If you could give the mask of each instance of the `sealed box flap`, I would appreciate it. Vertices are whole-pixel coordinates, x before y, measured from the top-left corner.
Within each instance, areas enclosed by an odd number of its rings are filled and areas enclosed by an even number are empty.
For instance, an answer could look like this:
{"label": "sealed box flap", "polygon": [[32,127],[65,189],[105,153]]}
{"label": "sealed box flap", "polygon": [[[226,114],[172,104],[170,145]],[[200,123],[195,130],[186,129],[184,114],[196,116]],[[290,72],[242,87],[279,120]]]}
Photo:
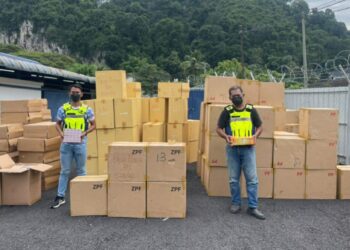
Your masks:
{"label": "sealed box flap", "polygon": [[52,165],[42,164],[27,164],[23,165],[31,169],[32,170],[42,172],[44,172],[52,168],[53,167]]}
{"label": "sealed box flap", "polygon": [[8,154],[6,154],[1,156],[0,157],[0,169],[7,169],[12,168],[15,164],[15,163],[12,159]]}

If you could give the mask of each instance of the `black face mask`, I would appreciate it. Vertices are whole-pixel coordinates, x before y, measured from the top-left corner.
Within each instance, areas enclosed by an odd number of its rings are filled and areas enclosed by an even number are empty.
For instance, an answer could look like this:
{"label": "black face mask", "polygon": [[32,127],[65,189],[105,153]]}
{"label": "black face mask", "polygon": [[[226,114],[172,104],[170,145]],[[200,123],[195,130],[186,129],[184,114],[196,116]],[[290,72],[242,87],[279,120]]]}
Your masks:
{"label": "black face mask", "polygon": [[72,102],[79,102],[81,98],[80,94],[73,94],[69,96],[71,97],[70,98]]}
{"label": "black face mask", "polygon": [[241,96],[235,95],[237,96],[233,96],[231,99],[232,103],[237,107],[241,105],[243,102],[243,100]]}

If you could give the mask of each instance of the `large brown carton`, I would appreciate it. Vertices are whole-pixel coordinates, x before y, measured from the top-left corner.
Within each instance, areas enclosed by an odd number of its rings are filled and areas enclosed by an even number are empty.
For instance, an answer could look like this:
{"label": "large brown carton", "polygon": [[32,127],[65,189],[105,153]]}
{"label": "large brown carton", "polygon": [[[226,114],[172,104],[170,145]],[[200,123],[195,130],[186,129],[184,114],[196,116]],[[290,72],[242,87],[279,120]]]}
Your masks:
{"label": "large brown carton", "polygon": [[143,132],[142,134],[143,138],[143,142],[163,142],[166,140],[165,129],[165,124],[160,122],[149,122],[151,123],[147,123],[143,124]]}
{"label": "large brown carton", "polygon": [[272,168],[273,164],[273,139],[263,138],[258,138],[256,144],[256,163],[258,168]]}
{"label": "large brown carton", "polygon": [[42,116],[42,120],[45,121],[51,121],[52,119],[52,114],[50,109],[46,109],[41,111]]}
{"label": "large brown carton", "polygon": [[182,123],[180,124],[167,124],[167,141],[170,142],[186,142],[188,134],[187,135],[188,128],[188,124]]}
{"label": "large brown carton", "polygon": [[91,132],[87,135],[87,156],[90,157],[98,157],[98,150],[97,135],[97,131],[95,130]]}
{"label": "large brown carton", "polygon": [[187,160],[186,159],[187,163],[192,163],[197,162],[198,152],[198,141],[190,141],[192,142],[187,142],[186,148],[187,150],[186,156]]}
{"label": "large brown carton", "polygon": [[142,94],[142,90],[141,83],[139,82],[129,82],[126,84],[127,90],[127,98],[141,98]]}
{"label": "large brown carton", "polygon": [[152,218],[186,218],[186,180],[181,182],[147,182],[147,217]]}
{"label": "large brown carton", "polygon": [[36,112],[32,113],[28,113],[27,123],[30,124],[38,123],[43,122],[43,117],[41,112]]}
{"label": "large brown carton", "polygon": [[149,118],[150,122],[166,122],[167,112],[167,104],[166,99],[162,98],[150,98],[150,102],[149,105],[150,111]]}
{"label": "large brown carton", "polygon": [[114,110],[114,103],[113,99],[99,99],[95,101],[96,112],[95,110],[96,124],[97,129],[108,129],[113,128],[115,127]]}
{"label": "large brown carton", "polygon": [[9,139],[11,140],[4,139],[0,139],[0,152],[8,152],[6,153],[17,151],[17,145],[18,139]]}
{"label": "large brown carton", "polygon": [[9,155],[0,156],[0,173],[2,173],[2,205],[31,205],[41,199],[41,173],[51,168],[51,166],[43,164],[15,164]]}
{"label": "large brown carton", "polygon": [[259,98],[260,86],[260,82],[256,80],[248,80],[244,79],[246,80],[240,80],[241,88],[243,89],[244,97],[244,101],[248,104],[259,104]]}
{"label": "large brown carton", "polygon": [[226,148],[227,142],[222,138],[218,136],[208,136],[207,134],[206,139],[206,143],[205,154],[209,165],[212,166],[227,166]]}
{"label": "large brown carton", "polygon": [[[273,196],[273,169],[271,168],[257,168],[258,182],[258,197],[261,198],[272,198]],[[243,172],[242,170],[241,187],[241,191],[242,197],[247,197],[247,190],[245,177]]]}
{"label": "large brown carton", "polygon": [[263,131],[260,136],[262,138],[273,138],[273,133],[275,129],[275,111],[273,107],[267,106],[254,106],[256,109],[260,117],[261,118]]}
{"label": "large brown carton", "polygon": [[119,182],[109,181],[108,186],[108,217],[118,217],[141,218],[146,218],[146,182]]}
{"label": "large brown carton", "polygon": [[19,138],[18,141],[18,151],[33,152],[46,152],[50,151],[57,150],[60,148],[61,142],[61,138],[60,136],[48,139],[43,139],[35,138],[37,139],[27,138]]}
{"label": "large brown carton", "polygon": [[53,150],[55,151],[41,152],[29,152],[21,151],[19,154],[19,161],[22,163],[48,163],[56,161],[60,159],[60,154],[59,150]]}
{"label": "large brown carton", "polygon": [[299,128],[301,136],[307,139],[330,139],[337,140],[338,136],[338,132],[339,114],[338,110],[334,109],[316,108],[305,108],[300,110],[299,114],[299,118],[300,126]]}
{"label": "large brown carton", "polygon": [[260,105],[278,107],[284,107],[285,91],[285,87],[284,83],[261,82],[260,89]]}
{"label": "large brown carton", "polygon": [[158,85],[158,97],[167,98],[182,98],[182,85],[181,83],[171,82],[159,82]]}
{"label": "large brown carton", "polygon": [[28,122],[28,113],[1,113],[1,123],[4,124],[12,124],[16,123],[27,124]]}
{"label": "large brown carton", "polygon": [[306,168],[305,167],[305,139],[298,137],[279,136],[275,136],[274,139],[273,168],[278,168],[302,169]]}
{"label": "large brown carton", "polygon": [[106,129],[100,130],[101,129],[97,130],[98,151],[98,156],[100,159],[104,159],[107,160],[108,148],[109,144],[110,144],[115,141],[116,133],[115,129]]}
{"label": "large brown carton", "polygon": [[336,169],[337,163],[337,140],[306,140],[306,169],[317,169],[332,170]]}
{"label": "large brown carton", "polygon": [[186,181],[186,145],[183,143],[149,143],[147,151],[147,181]]}
{"label": "large brown carton", "polygon": [[204,181],[204,185],[209,196],[222,196],[227,197],[231,196],[230,191],[229,183],[228,170],[226,167],[212,167],[205,164],[203,168],[203,171],[202,175],[204,176],[203,181]]}
{"label": "large brown carton", "polygon": [[42,175],[43,179],[47,178],[45,177],[59,176],[60,174],[61,168],[61,164],[60,160],[59,160],[46,164],[52,166],[51,168],[43,172]]}
{"label": "large brown carton", "polygon": [[305,169],[274,169],[274,199],[305,199]]}
{"label": "large brown carton", "polygon": [[114,102],[115,106],[114,107],[115,127],[118,128],[133,127],[139,125],[139,122],[140,118],[136,116],[139,114],[141,115],[142,114],[137,112],[137,100],[135,99],[115,99]]}
{"label": "large brown carton", "polygon": [[275,130],[280,131],[281,131],[285,130],[286,122],[286,115],[285,108],[275,108]]}
{"label": "large brown carton", "polygon": [[[185,123],[187,122],[188,110],[188,99],[176,98],[170,98],[168,101],[168,123]],[[152,109],[151,112],[152,114]]]}
{"label": "large brown carton", "polygon": [[23,136],[23,125],[21,124],[2,124],[4,125],[0,125],[0,139],[6,139],[6,140],[18,138],[22,136]]}
{"label": "large brown carton", "polygon": [[227,105],[219,104],[212,104],[208,105],[206,110],[207,112],[206,117],[207,121],[206,122],[205,131],[211,135],[217,135],[216,130],[218,123],[219,118],[224,109]]}
{"label": "large brown carton", "polygon": [[286,123],[289,124],[298,124],[299,122],[299,110],[286,109]]}
{"label": "large brown carton", "polygon": [[146,123],[150,121],[150,98],[142,98],[142,123]]}
{"label": "large brown carton", "polygon": [[338,189],[337,187],[338,193],[338,198],[341,199],[350,199],[350,166],[337,166],[338,185]]}
{"label": "large brown carton", "polygon": [[88,157],[86,163],[86,169],[87,175],[98,175],[99,173],[98,162],[98,158],[96,158]]}
{"label": "large brown carton", "polygon": [[40,112],[42,109],[42,103],[41,99],[36,99],[32,100],[21,100],[11,101],[13,100],[5,101],[1,101],[1,112],[4,113],[13,113],[36,112]]}
{"label": "large brown carton", "polygon": [[188,124],[187,141],[191,142],[192,141],[199,141],[200,133],[200,121],[198,120],[188,120]]}
{"label": "large brown carton", "polygon": [[59,134],[56,128],[56,123],[54,122],[41,122],[39,123],[33,124],[29,124],[24,126],[24,137],[27,138],[37,138],[48,139],[59,136]]}
{"label": "large brown carton", "polygon": [[146,159],[147,143],[139,142],[116,142],[109,145],[108,164],[108,170],[109,180],[115,182],[141,182],[146,181]]}
{"label": "large brown carton", "polygon": [[55,175],[57,176],[53,176],[42,178],[42,191],[46,191],[57,187],[59,182],[59,175]]}
{"label": "large brown carton", "polygon": [[233,77],[224,77],[212,76],[208,76],[205,80],[204,101],[207,103],[225,103],[230,104],[231,102],[229,98],[229,89],[233,86],[240,86],[240,84],[239,80]]}
{"label": "large brown carton", "polygon": [[127,96],[126,77],[126,72],[122,70],[110,70],[108,71],[97,71],[96,74],[96,95],[98,99],[105,98],[126,98]]}
{"label": "large brown carton", "polygon": [[108,177],[103,175],[96,176],[79,176],[70,181],[70,206],[71,216],[80,216],[107,215],[107,183]]}
{"label": "large brown carton", "polygon": [[336,199],[337,191],[337,170],[306,170],[306,182],[305,199]]}
{"label": "large brown carton", "polygon": [[116,128],[116,136],[115,141],[118,142],[138,142],[141,140],[140,127],[139,127],[140,125],[137,126],[124,128]]}

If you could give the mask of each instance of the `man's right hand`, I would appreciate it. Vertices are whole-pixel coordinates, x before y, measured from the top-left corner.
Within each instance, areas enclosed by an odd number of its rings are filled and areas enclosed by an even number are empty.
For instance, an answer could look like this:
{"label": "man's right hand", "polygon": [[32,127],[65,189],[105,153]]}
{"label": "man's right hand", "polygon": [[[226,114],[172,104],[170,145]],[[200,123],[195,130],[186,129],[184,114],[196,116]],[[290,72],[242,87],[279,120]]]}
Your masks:
{"label": "man's right hand", "polygon": [[228,135],[226,135],[226,142],[229,144],[233,143],[232,142],[232,136]]}

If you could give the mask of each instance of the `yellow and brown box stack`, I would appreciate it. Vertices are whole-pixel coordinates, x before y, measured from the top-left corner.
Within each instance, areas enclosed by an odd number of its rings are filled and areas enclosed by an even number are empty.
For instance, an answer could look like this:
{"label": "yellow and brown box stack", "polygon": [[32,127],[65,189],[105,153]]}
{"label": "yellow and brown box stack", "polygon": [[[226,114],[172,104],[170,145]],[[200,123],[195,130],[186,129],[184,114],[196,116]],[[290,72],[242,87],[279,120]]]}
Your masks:
{"label": "yellow and brown box stack", "polygon": [[61,142],[61,138],[58,133],[55,127],[55,122],[43,122],[39,123],[33,124],[28,124],[24,126],[24,130],[23,137],[18,140],[19,162],[22,163],[44,163],[53,166],[52,168],[42,174],[42,186],[43,190],[47,190],[57,186],[59,178],[60,170],[60,157],[59,150]]}
{"label": "yellow and brown box stack", "polygon": [[23,135],[23,125],[21,124],[2,124],[4,125],[0,125],[0,155],[9,154],[14,161],[18,163],[18,156],[19,156],[17,148],[18,138],[22,137]]}
{"label": "yellow and brown box stack", "polygon": [[12,101],[14,100],[5,101],[1,101],[1,111],[0,118],[1,116],[0,123],[3,124],[10,124],[14,123],[29,124],[36,123],[44,121],[51,121],[51,112],[48,108],[48,104],[46,99],[35,99],[33,100],[20,100]]}

